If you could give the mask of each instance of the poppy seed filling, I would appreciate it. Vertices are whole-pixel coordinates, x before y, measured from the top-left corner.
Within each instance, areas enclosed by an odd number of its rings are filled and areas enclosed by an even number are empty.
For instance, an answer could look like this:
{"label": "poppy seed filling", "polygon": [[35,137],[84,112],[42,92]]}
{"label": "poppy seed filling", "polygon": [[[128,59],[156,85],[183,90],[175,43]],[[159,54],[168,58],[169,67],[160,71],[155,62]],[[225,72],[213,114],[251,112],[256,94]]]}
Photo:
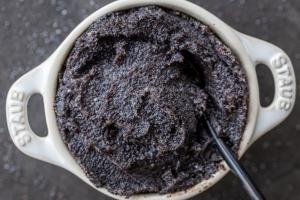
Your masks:
{"label": "poppy seed filling", "polygon": [[248,89],[245,71],[238,59],[210,28],[199,21],[179,12],[156,6],[147,6],[111,13],[103,16],[90,25],[75,42],[59,74],[57,90],[54,104],[59,132],[67,148],[93,184],[97,187],[104,187],[114,194],[129,196],[140,193],[167,193],[185,190],[208,178],[220,168],[221,157],[211,139],[204,124],[203,115],[207,115],[222,138],[233,151],[237,153],[247,120],[248,98]]}

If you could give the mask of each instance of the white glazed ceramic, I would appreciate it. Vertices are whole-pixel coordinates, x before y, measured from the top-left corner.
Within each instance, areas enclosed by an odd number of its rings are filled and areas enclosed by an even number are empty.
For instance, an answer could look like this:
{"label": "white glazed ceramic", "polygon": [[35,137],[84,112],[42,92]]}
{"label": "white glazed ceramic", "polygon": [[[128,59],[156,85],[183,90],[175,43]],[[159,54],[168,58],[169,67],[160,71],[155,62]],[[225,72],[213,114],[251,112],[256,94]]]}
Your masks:
{"label": "white glazed ceramic", "polygon": [[[239,156],[243,155],[247,148],[255,141],[265,133],[280,123],[288,116],[292,109],[295,101],[295,78],[293,68],[289,57],[280,49],[273,45],[261,40],[240,33],[229,26],[215,16],[204,9],[194,4],[184,0],[121,0],[110,4],[98,10],[88,17],[74,29],[51,56],[41,64],[23,76],[13,84],[8,93],[6,105],[7,122],[11,138],[16,146],[24,153],[31,157],[51,163],[64,168],[76,175],[84,181],[99,191],[107,195],[117,199],[125,199],[125,197],[114,195],[110,193],[104,188],[95,188],[85,175],[66,148],[59,134],[56,121],[53,105],[56,92],[57,79],[57,75],[75,39],[96,19],[110,12],[120,10],[147,5],[158,5],[180,11],[189,15],[201,21],[209,26],[235,53],[239,58],[246,71],[250,93],[248,120],[239,151]],[[30,97],[35,93],[43,95],[44,106],[48,130],[48,135],[44,137],[39,137],[32,131],[28,122],[27,109],[27,104]],[[167,199],[178,200],[187,199],[202,192],[217,182],[228,172],[228,168],[224,162],[225,169],[221,169],[210,178],[185,191],[163,195],[157,194],[135,195],[129,199],[145,199],[149,200],[158,199]],[[260,106],[258,84],[255,68],[255,66],[260,63],[267,65],[271,71],[275,82],[275,96],[273,102],[267,107]]]}

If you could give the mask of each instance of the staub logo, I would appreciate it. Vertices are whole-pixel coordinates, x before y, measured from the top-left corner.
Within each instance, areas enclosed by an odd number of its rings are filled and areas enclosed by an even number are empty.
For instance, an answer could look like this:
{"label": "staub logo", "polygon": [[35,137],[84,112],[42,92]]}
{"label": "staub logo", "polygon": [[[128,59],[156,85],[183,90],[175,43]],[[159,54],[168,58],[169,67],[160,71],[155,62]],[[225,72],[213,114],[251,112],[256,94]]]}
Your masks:
{"label": "staub logo", "polygon": [[281,110],[288,111],[291,109],[292,105],[292,101],[294,97],[293,87],[292,87],[294,83],[293,82],[292,71],[291,66],[286,56],[282,54],[277,54],[272,60],[272,66],[275,68],[278,79],[279,90],[278,92],[279,98],[279,102],[278,106]]}
{"label": "staub logo", "polygon": [[23,92],[17,91],[15,90],[11,92],[10,99],[9,109],[10,119],[9,118],[11,125],[12,123],[12,132],[14,136],[15,140],[19,146],[24,146],[29,143],[30,143],[31,139],[30,135],[29,134],[28,126],[26,125],[25,116],[25,93]]}

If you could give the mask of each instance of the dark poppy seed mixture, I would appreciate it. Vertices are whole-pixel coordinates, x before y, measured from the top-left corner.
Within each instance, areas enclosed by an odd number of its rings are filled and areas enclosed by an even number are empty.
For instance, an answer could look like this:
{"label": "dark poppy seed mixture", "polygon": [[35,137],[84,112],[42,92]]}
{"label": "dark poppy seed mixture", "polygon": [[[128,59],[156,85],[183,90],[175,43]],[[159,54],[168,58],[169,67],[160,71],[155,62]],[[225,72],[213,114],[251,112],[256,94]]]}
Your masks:
{"label": "dark poppy seed mixture", "polygon": [[219,169],[222,160],[209,135],[203,121],[203,115],[206,114],[226,143],[237,153],[247,119],[248,99],[248,90],[245,72],[236,56],[206,25],[182,13],[155,6],[147,6],[108,14],[95,21],[76,41],[67,58],[59,75],[58,86],[55,102],[55,109],[59,131],[66,146],[95,187],[104,187],[115,194],[128,196],[139,193],[167,193],[185,190],[209,177]]}

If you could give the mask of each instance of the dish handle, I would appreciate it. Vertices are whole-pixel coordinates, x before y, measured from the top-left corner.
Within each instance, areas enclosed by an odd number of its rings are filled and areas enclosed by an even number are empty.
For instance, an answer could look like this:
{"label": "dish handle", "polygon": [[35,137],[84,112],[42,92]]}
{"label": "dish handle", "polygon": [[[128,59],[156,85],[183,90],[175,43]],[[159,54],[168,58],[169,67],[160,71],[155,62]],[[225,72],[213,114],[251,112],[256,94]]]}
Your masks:
{"label": "dish handle", "polygon": [[18,149],[29,156],[54,164],[61,166],[61,159],[49,136],[41,137],[34,133],[31,128],[28,119],[27,107],[30,97],[35,94],[39,94],[43,96],[43,85],[45,78],[46,73],[44,65],[47,61],[44,62],[44,63],[28,72],[20,78],[13,84],[8,93],[6,103],[6,111],[7,123],[10,135],[14,143]]}
{"label": "dish handle", "polygon": [[254,142],[271,129],[276,126],[288,117],[295,103],[296,93],[296,81],[294,72],[292,64],[290,59],[284,51],[274,45],[259,39],[240,33],[238,35],[250,57],[255,67],[259,64],[264,64],[270,69],[274,79],[275,90],[273,102],[269,106],[265,107],[261,106],[259,107],[256,125],[250,144]]}

